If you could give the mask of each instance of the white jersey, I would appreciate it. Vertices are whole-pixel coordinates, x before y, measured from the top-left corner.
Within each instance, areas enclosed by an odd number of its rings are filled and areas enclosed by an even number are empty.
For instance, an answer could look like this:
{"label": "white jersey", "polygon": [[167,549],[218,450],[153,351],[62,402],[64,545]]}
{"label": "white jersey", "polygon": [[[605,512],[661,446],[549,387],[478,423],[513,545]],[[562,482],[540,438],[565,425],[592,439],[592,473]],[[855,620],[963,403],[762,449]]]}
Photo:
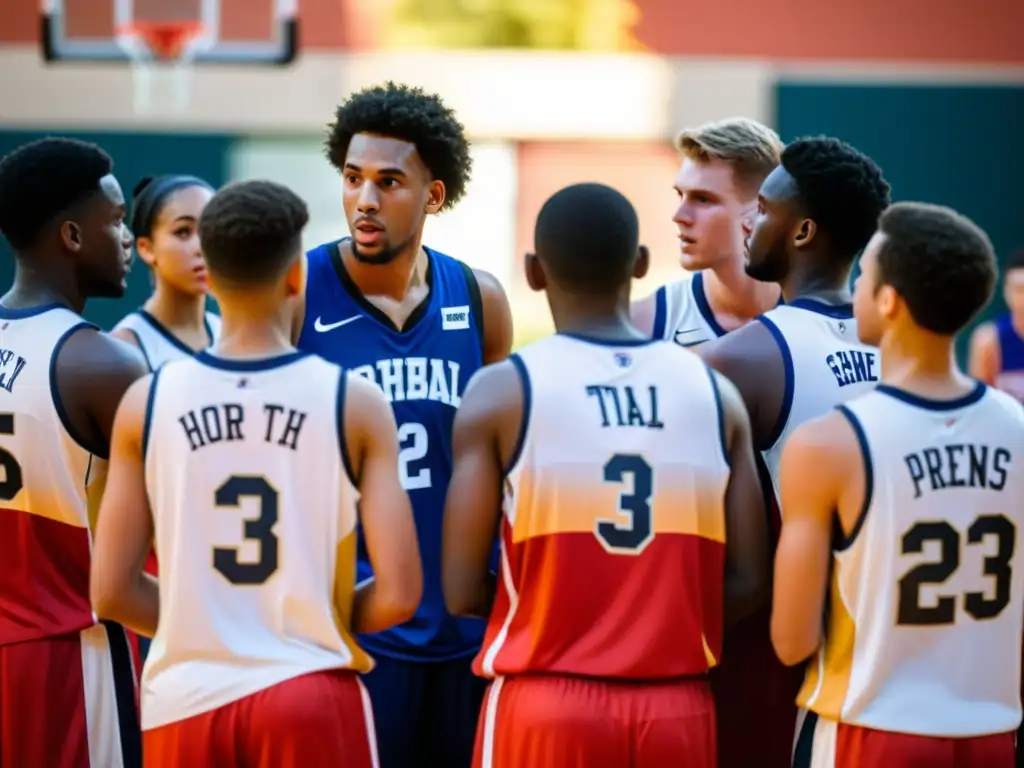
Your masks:
{"label": "white jersey", "polygon": [[[143,308],[127,314],[112,330],[128,330],[134,335],[151,371],[155,371],[167,362],[193,356],[195,351],[186,345],[155,317]],[[211,312],[205,312],[205,329],[213,345],[219,337],[221,326],[221,317]]]}
{"label": "white jersey", "polygon": [[0,307],[0,465],[3,469],[0,484],[0,550],[3,554],[0,578],[0,645],[78,632],[96,623],[89,599],[92,526],[106,474],[105,447],[91,445],[71,428],[54,379],[55,361],[64,342],[77,330],[96,327],[61,305],[48,305],[35,308],[14,310]]}
{"label": "white jersey", "polygon": [[786,379],[782,410],[768,443],[760,452],[772,481],[775,500],[779,499],[779,465],[783,448],[790,435],[803,423],[824,415],[837,405],[870,391],[877,385],[881,372],[880,352],[877,348],[862,344],[858,339],[856,322],[853,317],[851,305],[833,305],[809,298],[798,298],[789,304],[780,306],[758,317],[771,333],[782,352]]}
{"label": "white jersey", "polygon": [[1021,646],[1024,591],[1024,544],[1018,537],[1024,526],[1024,408],[1007,395],[979,384],[973,393],[954,401],[930,401],[884,385],[842,407],[859,438],[866,468],[866,499],[861,518],[848,539],[833,552],[825,639],[816,659],[811,660],[798,703],[831,720],[888,731],[939,737],[970,737],[1015,731],[1021,721]]}
{"label": "white jersey", "polygon": [[332,668],[368,671],[373,664],[348,632],[355,582],[357,492],[348,471],[341,424],[346,374],[331,363],[297,352],[266,360],[226,360],[201,351],[196,357],[166,364],[153,379],[144,444],[146,484],[153,512],[161,598],[159,622],[143,671],[142,726],[146,730],[203,713],[302,674]]}
{"label": "white jersey", "polygon": [[661,287],[655,292],[655,316],[652,337],[674,342],[685,347],[692,347],[724,335],[726,331],[716,320],[705,293],[702,272],[687,272],[682,279]]}

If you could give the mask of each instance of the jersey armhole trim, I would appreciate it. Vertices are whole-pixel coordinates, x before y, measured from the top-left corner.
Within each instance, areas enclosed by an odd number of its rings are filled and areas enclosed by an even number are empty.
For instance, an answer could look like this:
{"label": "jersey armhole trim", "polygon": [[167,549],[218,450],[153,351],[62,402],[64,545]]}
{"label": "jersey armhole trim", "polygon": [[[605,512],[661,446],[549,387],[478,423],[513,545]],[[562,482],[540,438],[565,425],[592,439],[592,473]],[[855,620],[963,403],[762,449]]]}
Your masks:
{"label": "jersey armhole trim", "polygon": [[141,353],[150,372],[154,372],[154,367],[142,341],[141,338],[135,330],[129,327],[123,327],[122,330],[130,334],[134,337],[137,347]]}
{"label": "jersey armhole trim", "polygon": [[666,286],[661,286],[656,291],[654,295],[655,309],[652,331],[652,338],[657,339],[664,339],[667,320],[667,305]]}
{"label": "jersey armhole trim", "polygon": [[481,354],[481,360],[483,360],[485,345],[485,336],[483,302],[479,282],[472,268],[464,262],[458,261],[464,274],[471,312],[475,320],[476,328]]}
{"label": "jersey armhole trim", "polygon": [[727,468],[732,469],[731,461],[729,453],[726,435],[725,416],[724,406],[719,386],[714,372],[705,361],[704,366],[709,378],[717,412],[719,439],[723,459]]}
{"label": "jersey armhole trim", "polygon": [[51,399],[62,426],[69,437],[81,448],[91,454],[105,460],[109,459],[109,446],[104,446],[82,436],[73,425],[61,397],[57,380],[57,363],[60,352],[69,338],[77,332],[84,329],[93,329],[99,331],[99,327],[92,323],[86,321],[82,321],[68,328],[59,338],[53,348],[49,368],[49,379]]}
{"label": "jersey armhole trim", "polygon": [[783,360],[784,378],[784,391],[779,413],[775,423],[764,445],[757,446],[758,450],[766,451],[775,447],[784,432],[789,420],[793,404],[795,380],[794,363],[791,351],[781,331],[775,323],[765,316],[760,316],[756,319],[763,324],[773,337],[778,347]]}
{"label": "jersey armhole trim", "polygon": [[[833,548],[837,552],[844,551],[854,544],[863,526],[872,502],[873,492],[873,470],[867,438],[861,423],[849,408],[844,405],[838,405],[837,410],[849,421],[858,442],[863,463],[865,488],[862,506],[856,522],[848,535],[843,535],[841,524],[837,533],[837,541]],[[838,512],[836,516],[839,525]]]}
{"label": "jersey armhole trim", "polygon": [[154,371],[147,395],[143,426],[142,443],[142,456],[144,463],[147,457],[150,440],[158,381],[161,370]]}
{"label": "jersey armhole trim", "polygon": [[339,375],[336,399],[336,420],[341,460],[346,475],[354,488],[359,488],[357,478],[353,468],[346,438],[345,419],[345,409],[347,390],[348,370],[342,369]]}
{"label": "jersey armhole trim", "polygon": [[526,366],[519,354],[513,353],[508,358],[518,374],[522,389],[522,415],[515,446],[503,473],[506,478],[512,473],[518,464],[527,439],[532,407],[532,392],[529,375]]}

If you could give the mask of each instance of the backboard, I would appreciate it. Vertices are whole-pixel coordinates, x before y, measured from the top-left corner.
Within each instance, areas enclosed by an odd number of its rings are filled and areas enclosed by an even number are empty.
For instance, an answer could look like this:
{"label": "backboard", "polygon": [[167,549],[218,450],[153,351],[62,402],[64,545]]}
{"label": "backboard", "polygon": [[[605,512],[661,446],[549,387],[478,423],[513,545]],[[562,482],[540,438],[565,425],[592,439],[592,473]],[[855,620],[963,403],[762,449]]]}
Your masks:
{"label": "backboard", "polygon": [[218,63],[248,65],[289,65],[298,54],[298,15],[297,0],[41,0],[41,45],[43,57],[48,62],[134,62],[147,52],[145,42],[140,39],[139,30],[147,27],[183,24],[195,29],[181,54],[188,64]]}

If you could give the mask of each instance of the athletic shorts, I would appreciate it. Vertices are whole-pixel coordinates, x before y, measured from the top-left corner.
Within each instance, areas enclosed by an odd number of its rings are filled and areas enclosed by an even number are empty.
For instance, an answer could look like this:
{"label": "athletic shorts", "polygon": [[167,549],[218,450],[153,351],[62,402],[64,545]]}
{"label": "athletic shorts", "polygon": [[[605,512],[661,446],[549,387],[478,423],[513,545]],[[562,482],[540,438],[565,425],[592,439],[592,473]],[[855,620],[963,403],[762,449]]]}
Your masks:
{"label": "athletic shorts", "polygon": [[1010,732],[976,737],[948,738],[897,733],[855,726],[819,717],[813,713],[808,713],[803,719],[794,753],[793,768],[867,768],[877,766],[887,768],[1012,768],[1015,763],[1015,732]]}
{"label": "athletic shorts", "polygon": [[0,768],[138,768],[141,764],[141,742],[137,703],[137,679],[126,633],[118,624],[104,622],[77,633],[0,646]]}
{"label": "athletic shorts", "polygon": [[474,768],[622,768],[662,768],[686,764],[687,768],[717,768],[714,707],[709,686],[704,679],[651,683],[630,683],[558,676],[524,676],[496,679],[487,691],[477,732]]}
{"label": "athletic shorts", "polygon": [[329,670],[296,677],[205,713],[145,731],[143,741],[146,768],[222,768],[227,765],[248,768],[312,768],[316,766],[343,766],[347,768],[375,768],[377,764],[376,739],[368,694],[355,673],[345,670]]}

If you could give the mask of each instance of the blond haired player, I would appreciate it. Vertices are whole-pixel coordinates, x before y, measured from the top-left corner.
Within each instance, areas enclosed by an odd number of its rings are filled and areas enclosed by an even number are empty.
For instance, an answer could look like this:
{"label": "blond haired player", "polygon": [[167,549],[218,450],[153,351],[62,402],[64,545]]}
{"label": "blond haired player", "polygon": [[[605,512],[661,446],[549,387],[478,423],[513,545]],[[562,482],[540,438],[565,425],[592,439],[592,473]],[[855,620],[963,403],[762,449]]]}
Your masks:
{"label": "blond haired player", "polygon": [[794,665],[813,655],[798,702],[807,710],[795,749],[795,767],[996,768],[1014,765],[1014,732],[1021,720],[1020,688],[1024,548],[1018,538],[1024,519],[1024,408],[1009,396],[963,375],[955,363],[954,338],[991,298],[997,266],[988,237],[975,224],[946,207],[901,202],[887,209],[864,257],[854,301],[859,337],[881,348],[881,385],[796,429],[783,451],[780,473],[783,525],[777,554],[772,640],[781,661]]}
{"label": "blond haired player", "polygon": [[744,240],[748,237],[756,213],[758,188],[779,162],[783,144],[773,130],[753,120],[737,117],[683,130],[675,141],[682,158],[674,183],[680,202],[673,219],[679,231],[681,264],[688,274],[634,304],[631,311],[636,325],[656,338],[671,340],[688,348],[725,334],[778,304],[781,294],[778,285],[755,281],[744,272]]}
{"label": "blond haired player", "polygon": [[[212,289],[223,315],[222,333],[214,348],[169,364],[129,389],[116,418],[109,485],[101,507],[91,588],[96,613],[118,619],[144,636],[156,632],[143,672],[142,719],[146,766],[250,766],[286,768],[337,764],[367,768],[378,764],[368,695],[355,674],[372,668],[371,658],[353,641],[353,633],[378,631],[409,619],[419,602],[423,582],[411,507],[399,481],[396,427],[387,401],[376,386],[319,358],[296,351],[288,341],[292,318],[306,277],[300,234],[309,216],[305,204],[290,191],[269,181],[233,184],[213,196],[198,225]],[[377,579],[355,590],[357,517]],[[142,568],[154,536],[160,568],[159,587]]]}

